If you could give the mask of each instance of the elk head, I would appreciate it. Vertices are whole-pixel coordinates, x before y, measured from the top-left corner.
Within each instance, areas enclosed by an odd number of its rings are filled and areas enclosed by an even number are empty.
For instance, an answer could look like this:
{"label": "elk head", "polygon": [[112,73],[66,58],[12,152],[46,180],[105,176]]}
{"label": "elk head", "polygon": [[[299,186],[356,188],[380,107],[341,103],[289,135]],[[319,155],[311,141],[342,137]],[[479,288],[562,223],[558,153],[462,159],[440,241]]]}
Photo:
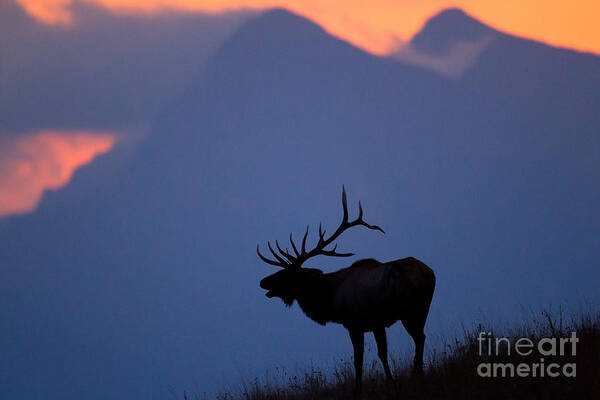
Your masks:
{"label": "elk head", "polygon": [[310,258],[319,255],[335,257],[350,257],[355,253],[337,253],[335,244],[330,250],[326,250],[344,231],[352,227],[361,225],[373,230],[378,230],[385,233],[379,226],[367,224],[362,218],[363,214],[362,206],[359,200],[359,216],[353,221],[349,221],[346,195],[344,187],[342,193],[343,218],[341,223],[335,232],[330,237],[325,238],[326,231],[319,224],[319,238],[315,247],[311,251],[306,251],[306,242],[309,230],[308,225],[302,240],[300,251],[296,245],[291,233],[289,239],[293,254],[287,248],[283,250],[276,239],[275,243],[276,251],[268,241],[268,248],[275,259],[269,259],[261,254],[258,245],[256,251],[261,260],[268,264],[283,268],[283,269],[261,280],[260,287],[267,290],[266,296],[270,298],[275,297],[280,297],[287,306],[291,306],[301,290],[305,289],[307,285],[314,277],[322,274],[322,270],[311,268],[303,268],[302,264]]}

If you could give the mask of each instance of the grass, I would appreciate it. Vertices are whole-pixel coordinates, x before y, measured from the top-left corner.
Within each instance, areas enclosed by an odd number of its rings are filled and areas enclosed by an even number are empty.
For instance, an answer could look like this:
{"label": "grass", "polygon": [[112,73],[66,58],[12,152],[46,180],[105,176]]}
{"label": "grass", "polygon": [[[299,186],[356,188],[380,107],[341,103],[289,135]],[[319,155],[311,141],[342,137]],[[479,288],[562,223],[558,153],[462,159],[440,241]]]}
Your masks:
{"label": "grass", "polygon": [[[480,325],[473,329],[464,331],[463,335],[431,351],[424,374],[412,377],[408,363],[398,359],[391,359],[394,375],[394,382],[386,382],[379,362],[374,360],[365,365],[363,399],[596,399],[600,399],[600,313],[588,313],[567,319],[561,310],[556,313],[544,312],[535,314],[524,324],[517,328],[498,332]],[[290,375],[281,370],[271,376],[244,384],[235,392],[224,391],[217,395],[217,400],[290,400],[313,399],[353,399],[354,371],[352,360],[342,360],[335,367],[333,373],[325,373],[317,368],[311,368],[300,374]],[[480,377],[476,370],[481,363],[500,363],[527,364],[531,369],[534,363],[540,364],[542,356],[545,367],[553,363],[559,364],[557,377],[539,376],[539,365],[536,377],[501,376],[501,369],[497,369],[498,377]],[[561,338],[571,337],[571,332],[575,332],[579,341],[576,345],[576,355],[572,355],[572,343],[565,343],[565,355],[545,356],[538,352],[537,345],[542,338],[557,338],[557,350]],[[518,338],[529,338],[535,345],[531,355],[523,356],[516,354],[514,346]],[[576,377],[564,376],[561,366],[576,363]],[[506,340],[499,339],[499,352],[495,354],[495,338],[507,337],[513,345],[508,354]],[[477,340],[480,332],[490,332],[491,342]],[[492,344],[492,356],[487,355],[487,342]],[[552,343],[545,343],[544,348],[549,350]]]}

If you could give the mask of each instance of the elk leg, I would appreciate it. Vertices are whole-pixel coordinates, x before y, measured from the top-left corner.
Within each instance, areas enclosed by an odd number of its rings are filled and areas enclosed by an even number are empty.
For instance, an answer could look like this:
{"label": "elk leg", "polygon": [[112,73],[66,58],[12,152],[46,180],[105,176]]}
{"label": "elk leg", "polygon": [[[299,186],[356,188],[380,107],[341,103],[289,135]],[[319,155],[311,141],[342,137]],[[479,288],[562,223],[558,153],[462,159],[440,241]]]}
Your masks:
{"label": "elk leg", "polygon": [[421,329],[421,332],[417,334],[413,339],[415,342],[415,357],[413,363],[413,368],[416,373],[423,373],[423,355],[424,349],[425,335]]}
{"label": "elk leg", "polygon": [[424,323],[415,323],[415,321],[407,320],[402,320],[403,325],[409,334],[412,338],[415,344],[415,356],[413,362],[413,374],[417,374],[423,372],[423,353],[424,349],[425,335],[423,331]]}
{"label": "elk leg", "polygon": [[355,381],[355,394],[360,395],[362,388],[362,372],[363,364],[364,342],[364,333],[361,331],[349,331],[354,350]]}
{"label": "elk leg", "polygon": [[392,380],[392,376],[388,362],[387,347],[387,340],[386,335],[385,328],[379,328],[373,331],[378,350],[378,355],[383,365],[386,376],[388,380]]}

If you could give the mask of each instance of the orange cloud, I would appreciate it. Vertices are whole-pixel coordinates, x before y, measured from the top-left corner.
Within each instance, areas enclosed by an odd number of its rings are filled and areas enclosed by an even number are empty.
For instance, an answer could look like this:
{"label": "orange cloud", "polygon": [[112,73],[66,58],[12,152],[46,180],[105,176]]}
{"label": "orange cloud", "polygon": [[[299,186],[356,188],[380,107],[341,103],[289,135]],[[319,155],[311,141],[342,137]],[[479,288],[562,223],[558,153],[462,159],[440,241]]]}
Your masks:
{"label": "orange cloud", "polygon": [[25,213],[35,210],[45,189],[57,189],[67,184],[70,180],[75,170],[93,160],[97,155],[107,152],[113,148],[117,136],[112,133],[64,132],[43,131],[10,141],[2,142],[2,151],[0,155],[0,218],[8,215]]}
{"label": "orange cloud", "polygon": [[116,13],[155,13],[167,10],[218,12],[229,9],[283,7],[313,20],[335,35],[375,54],[387,54],[391,49],[398,50],[398,44],[409,39],[417,32],[428,17],[448,7],[459,7],[484,22],[509,33],[542,41],[553,45],[600,53],[600,25],[596,20],[600,12],[600,2],[596,0],[577,0],[554,2],[542,0],[372,0],[368,2],[360,0],[129,0],[17,0],[30,14],[43,21],[51,24],[71,22],[70,5],[76,1],[91,2],[102,5]]}

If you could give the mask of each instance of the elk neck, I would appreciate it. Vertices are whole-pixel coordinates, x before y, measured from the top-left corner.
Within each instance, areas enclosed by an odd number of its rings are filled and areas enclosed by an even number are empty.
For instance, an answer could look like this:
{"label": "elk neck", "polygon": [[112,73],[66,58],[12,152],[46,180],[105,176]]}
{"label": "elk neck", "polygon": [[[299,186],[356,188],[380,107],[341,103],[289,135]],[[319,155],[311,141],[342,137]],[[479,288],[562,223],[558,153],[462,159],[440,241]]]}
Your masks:
{"label": "elk neck", "polygon": [[323,274],[319,275],[311,276],[303,280],[299,286],[296,299],[303,312],[311,319],[322,325],[334,320],[333,309],[333,300],[337,286],[335,278],[330,274]]}

